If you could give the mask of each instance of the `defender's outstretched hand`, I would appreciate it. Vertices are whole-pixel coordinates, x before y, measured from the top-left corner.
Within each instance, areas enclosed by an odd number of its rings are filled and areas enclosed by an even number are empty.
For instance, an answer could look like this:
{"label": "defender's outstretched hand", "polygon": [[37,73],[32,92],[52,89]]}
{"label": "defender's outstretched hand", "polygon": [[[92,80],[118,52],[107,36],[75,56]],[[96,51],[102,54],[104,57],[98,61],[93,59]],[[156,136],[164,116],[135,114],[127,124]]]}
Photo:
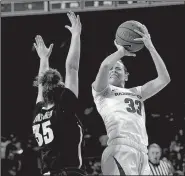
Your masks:
{"label": "defender's outstretched hand", "polygon": [[37,53],[41,60],[42,59],[46,59],[50,57],[53,47],[53,44],[50,45],[49,48],[46,47],[44,42],[41,36],[39,35],[38,34],[35,38],[36,43],[34,43],[34,46],[37,52]]}
{"label": "defender's outstretched hand", "polygon": [[74,12],[70,11],[71,12],[67,13],[67,15],[71,23],[71,26],[66,25],[65,28],[67,28],[72,34],[73,35],[78,34],[76,35],[81,34],[81,27],[82,29],[79,15],[77,15],[77,18]]}

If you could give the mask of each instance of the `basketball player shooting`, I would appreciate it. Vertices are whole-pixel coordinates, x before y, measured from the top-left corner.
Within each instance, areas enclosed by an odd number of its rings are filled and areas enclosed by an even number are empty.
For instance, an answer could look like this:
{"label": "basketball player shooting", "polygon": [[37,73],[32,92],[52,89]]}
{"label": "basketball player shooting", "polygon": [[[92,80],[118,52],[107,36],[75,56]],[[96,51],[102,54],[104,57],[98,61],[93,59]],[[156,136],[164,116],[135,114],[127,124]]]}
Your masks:
{"label": "basketball player shooting", "polygon": [[75,17],[77,16],[72,12],[67,13],[69,19],[71,23],[71,26],[65,26],[72,34],[70,47],[66,61],[66,67],[65,85],[59,72],[55,69],[49,68],[49,58],[53,47],[52,43],[49,48],[46,47],[43,40],[41,36],[36,36],[34,45],[38,54],[40,58],[40,65],[38,77],[36,82],[38,86],[38,96],[36,102],[36,106],[34,112],[34,116],[32,128],[33,128],[33,132],[38,143],[41,159],[41,171],[42,175],[59,176],[70,176],[74,175],[79,176],[85,175],[85,173],[80,169],[82,165],[81,151],[82,133],[82,129],[79,121],[76,115],[76,111],[78,92],[78,75],[80,55],[80,44],[81,24],[79,16]]}
{"label": "basketball player shooting", "polygon": [[150,169],[148,163],[147,148],[148,142],[148,138],[145,125],[145,118],[144,101],[158,93],[161,90],[170,82],[170,77],[163,61],[153,45],[147,29],[144,25],[140,24],[141,31],[135,30],[142,38],[137,38],[136,41],[142,41],[150,53],[154,62],[157,71],[158,77],[141,86],[130,88],[125,88],[125,84],[128,79],[128,73],[126,68],[120,60],[123,56],[128,56],[132,57],[136,55],[129,52],[123,47],[114,42],[117,48],[117,51],[110,55],[102,62],[95,80],[92,86],[92,92],[97,109],[104,121],[108,137],[108,146],[104,151],[102,155],[101,167],[104,175],[150,175]]}

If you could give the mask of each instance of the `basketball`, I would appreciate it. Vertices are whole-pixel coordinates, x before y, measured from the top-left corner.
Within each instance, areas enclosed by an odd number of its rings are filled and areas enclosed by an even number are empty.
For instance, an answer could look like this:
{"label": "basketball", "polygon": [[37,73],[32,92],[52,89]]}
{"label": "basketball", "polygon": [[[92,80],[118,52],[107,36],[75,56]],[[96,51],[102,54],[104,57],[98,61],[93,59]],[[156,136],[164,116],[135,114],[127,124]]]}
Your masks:
{"label": "basketball", "polygon": [[130,52],[136,52],[140,50],[144,47],[144,43],[141,41],[134,41],[135,38],[141,38],[143,37],[133,30],[135,29],[141,32],[142,32],[139,26],[136,24],[140,23],[136,21],[131,20],[133,21],[127,21],[121,24],[118,28],[116,32],[116,43],[122,46],[127,50]]}

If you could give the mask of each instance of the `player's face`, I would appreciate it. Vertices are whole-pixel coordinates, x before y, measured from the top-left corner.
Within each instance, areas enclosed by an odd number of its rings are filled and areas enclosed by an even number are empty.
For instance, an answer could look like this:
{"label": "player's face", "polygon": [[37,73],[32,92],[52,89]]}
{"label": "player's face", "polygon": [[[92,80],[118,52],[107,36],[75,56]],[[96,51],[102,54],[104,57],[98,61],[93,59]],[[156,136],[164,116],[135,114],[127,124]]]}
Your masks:
{"label": "player's face", "polygon": [[159,162],[161,155],[161,150],[157,147],[152,147],[151,149],[150,147],[149,154],[149,160],[154,164],[160,163]]}
{"label": "player's face", "polygon": [[120,87],[122,84],[122,82],[125,82],[127,77],[126,73],[125,72],[124,65],[118,62],[117,62],[109,72],[109,84]]}

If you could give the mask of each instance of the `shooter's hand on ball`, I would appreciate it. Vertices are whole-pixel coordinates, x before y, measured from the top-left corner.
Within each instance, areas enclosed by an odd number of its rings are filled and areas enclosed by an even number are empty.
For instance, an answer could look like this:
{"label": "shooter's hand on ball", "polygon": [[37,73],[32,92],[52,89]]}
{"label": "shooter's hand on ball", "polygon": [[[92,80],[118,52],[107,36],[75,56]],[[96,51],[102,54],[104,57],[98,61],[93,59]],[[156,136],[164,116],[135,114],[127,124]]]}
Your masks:
{"label": "shooter's hand on ball", "polygon": [[124,56],[131,56],[135,57],[137,55],[132,53],[131,53],[128,51],[122,46],[116,43],[116,40],[114,40],[114,43],[118,51],[125,53],[124,54]]}
{"label": "shooter's hand on ball", "polygon": [[41,59],[49,59],[50,56],[53,48],[53,44],[50,45],[49,48],[47,48],[41,36],[39,35],[38,34],[35,38],[36,43],[34,43],[34,46],[36,50],[38,55],[40,58]]}
{"label": "shooter's hand on ball", "polygon": [[133,39],[136,41],[143,41],[144,43],[144,44],[148,50],[155,48],[154,47],[152,43],[150,35],[146,27],[147,26],[141,25],[143,24],[138,24],[138,25],[143,32],[141,32],[135,29],[134,31],[138,33],[138,34],[142,36],[142,38]]}
{"label": "shooter's hand on ball", "polygon": [[72,34],[73,35],[80,35],[81,33],[81,27],[82,29],[81,25],[80,18],[78,14],[76,18],[76,14],[75,16],[74,12],[69,11],[71,12],[67,13],[67,15],[71,23],[71,27],[67,25],[64,27],[67,28]]}

